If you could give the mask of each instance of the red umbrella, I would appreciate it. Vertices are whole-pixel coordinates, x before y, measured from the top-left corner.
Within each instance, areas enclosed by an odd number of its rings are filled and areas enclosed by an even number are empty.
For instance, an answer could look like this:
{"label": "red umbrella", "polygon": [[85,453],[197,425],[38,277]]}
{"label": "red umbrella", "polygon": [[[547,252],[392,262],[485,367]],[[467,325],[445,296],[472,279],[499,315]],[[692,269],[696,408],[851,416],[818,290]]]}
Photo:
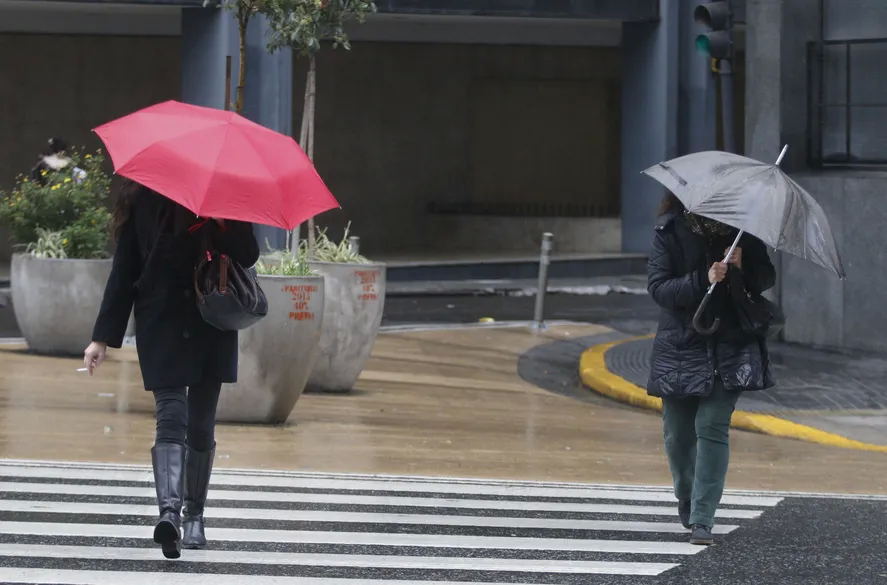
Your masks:
{"label": "red umbrella", "polygon": [[294,140],[250,121],[232,112],[206,108],[169,101],[139,111],[94,129],[106,146],[117,173],[144,185],[182,205],[200,216],[244,221],[292,229],[313,216],[339,206],[304,152]]}

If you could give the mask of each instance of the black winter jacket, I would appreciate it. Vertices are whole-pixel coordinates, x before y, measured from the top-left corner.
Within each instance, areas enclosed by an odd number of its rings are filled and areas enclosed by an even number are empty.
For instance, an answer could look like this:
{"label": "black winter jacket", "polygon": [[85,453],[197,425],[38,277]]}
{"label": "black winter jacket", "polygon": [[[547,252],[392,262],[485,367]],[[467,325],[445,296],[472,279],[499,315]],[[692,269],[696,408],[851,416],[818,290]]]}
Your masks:
{"label": "black winter jacket", "polygon": [[[136,340],[142,376],[146,390],[191,386],[203,381],[229,383],[237,382],[238,336],[236,331],[219,331],[203,321],[196,303],[193,272],[201,247],[196,234],[189,233],[189,227],[197,218],[181,206],[150,190],[143,189],[134,202],[129,218],[123,226],[114,256],[113,265],[93,334],[93,340],[117,348],[121,346],[131,311],[135,308]],[[245,266],[252,266],[259,258],[259,250],[250,223],[227,221],[224,231],[211,219],[197,233],[207,230],[214,247]]]}
{"label": "black winter jacket", "polygon": [[708,288],[708,270],[714,262],[720,261],[737,233],[712,241],[692,232],[682,213],[670,213],[661,217],[657,225],[648,266],[648,290],[654,300],[662,308],[652,354],[651,373],[647,388],[649,395],[667,398],[702,397],[710,395],[715,377],[719,375],[728,391],[762,390],[774,386],[766,341],[762,338],[748,334],[739,327],[729,289],[733,287],[743,287],[750,293],[761,293],[775,285],[775,271],[764,244],[759,239],[747,234],[740,240],[743,270],[730,265],[727,278],[717,286],[702,322],[708,326],[716,316],[721,318],[721,326],[711,337],[699,334],[692,325],[693,317]]}

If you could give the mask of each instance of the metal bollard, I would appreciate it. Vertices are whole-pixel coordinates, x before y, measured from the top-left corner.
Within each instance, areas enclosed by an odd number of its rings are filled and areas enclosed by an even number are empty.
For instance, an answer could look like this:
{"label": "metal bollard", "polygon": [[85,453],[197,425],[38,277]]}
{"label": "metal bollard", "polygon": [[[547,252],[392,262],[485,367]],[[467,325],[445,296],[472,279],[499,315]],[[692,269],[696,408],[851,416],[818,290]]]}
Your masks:
{"label": "metal bollard", "polygon": [[351,252],[355,255],[359,255],[360,242],[360,238],[357,236],[349,236],[349,243]]}
{"label": "metal bollard", "polygon": [[542,237],[540,260],[538,278],[537,291],[534,315],[534,328],[539,329],[545,329],[544,316],[544,306],[548,285],[548,272],[551,259],[551,254],[553,242],[553,233],[545,232]]}

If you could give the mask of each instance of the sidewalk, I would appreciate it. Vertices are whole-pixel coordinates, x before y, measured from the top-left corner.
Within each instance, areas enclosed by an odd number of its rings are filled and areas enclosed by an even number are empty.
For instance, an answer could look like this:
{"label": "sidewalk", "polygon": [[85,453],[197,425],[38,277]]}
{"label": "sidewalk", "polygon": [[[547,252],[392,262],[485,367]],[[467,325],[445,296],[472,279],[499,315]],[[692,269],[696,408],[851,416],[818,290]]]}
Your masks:
{"label": "sidewalk", "polygon": [[[386,294],[390,296],[454,296],[496,294],[515,296],[535,296],[538,289],[538,279],[511,279],[509,280],[453,280],[388,282]],[[628,275],[624,276],[607,276],[584,278],[564,278],[549,280],[547,290],[550,294],[604,295],[612,293],[629,294],[646,294],[646,275]]]}
{"label": "sidewalk", "polygon": [[[586,391],[578,380],[576,362],[585,348],[623,338],[621,334],[603,326],[563,324],[538,332],[518,324],[500,327],[440,328],[381,333],[355,391],[347,395],[304,395],[286,425],[275,427],[227,424],[218,426],[218,467],[336,472],[633,484],[669,485],[670,476],[662,447],[661,419]],[[76,371],[78,360],[33,356],[12,345],[0,348],[0,458],[149,464],[154,428],[152,397],[142,389],[134,350],[113,351],[99,375],[92,379]],[[887,493],[887,458],[880,453],[830,447],[739,431],[733,435],[730,488],[851,493]]]}
{"label": "sidewalk", "polygon": [[[777,386],[767,391],[746,393],[740,398],[734,418],[734,426],[831,445],[887,451],[887,358],[873,356],[857,357],[784,344],[771,344],[771,354]],[[591,388],[610,397],[645,408],[659,409],[659,400],[646,396],[646,390],[653,339],[646,337],[641,339],[630,339],[593,347],[583,355],[583,380]]]}

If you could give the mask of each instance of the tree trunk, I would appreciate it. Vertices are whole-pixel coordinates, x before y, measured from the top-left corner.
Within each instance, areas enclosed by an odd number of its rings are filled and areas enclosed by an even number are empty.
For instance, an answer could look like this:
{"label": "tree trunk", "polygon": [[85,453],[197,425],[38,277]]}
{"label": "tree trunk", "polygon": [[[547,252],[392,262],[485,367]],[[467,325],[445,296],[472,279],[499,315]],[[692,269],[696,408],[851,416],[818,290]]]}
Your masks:
{"label": "tree trunk", "polygon": [[[313,163],[314,157],[314,136],[316,101],[316,59],[314,54],[309,55],[309,70],[307,82],[306,101],[306,114],[308,127],[307,134],[307,145],[306,154]],[[314,217],[308,218],[308,259],[313,260],[315,256],[315,226]]]}
{"label": "tree trunk", "polygon": [[[307,154],[309,149],[309,132],[310,128],[309,113],[311,106],[311,71],[309,66],[309,71],[306,80],[305,93],[304,97],[302,118],[301,122],[299,143],[302,148]],[[298,254],[298,250],[301,236],[301,224],[293,229],[291,239],[293,247],[292,252],[294,257]],[[309,221],[309,244],[313,238],[313,222]]]}
{"label": "tree trunk", "polygon": [[246,37],[247,33],[248,19],[244,18],[240,18],[238,23],[239,27],[239,50],[240,54],[238,86],[236,92],[235,112],[241,115],[243,108],[243,99],[246,77]]}

